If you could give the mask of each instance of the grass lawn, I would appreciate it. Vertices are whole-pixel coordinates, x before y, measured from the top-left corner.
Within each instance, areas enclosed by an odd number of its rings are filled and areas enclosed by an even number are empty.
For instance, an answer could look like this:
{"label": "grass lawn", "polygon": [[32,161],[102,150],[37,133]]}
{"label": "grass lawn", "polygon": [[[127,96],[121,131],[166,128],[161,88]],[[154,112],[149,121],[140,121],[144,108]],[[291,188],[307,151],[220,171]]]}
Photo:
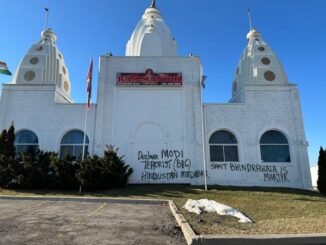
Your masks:
{"label": "grass lawn", "polygon": [[[316,192],[290,189],[272,188],[254,188],[232,187],[223,187],[219,186],[209,187],[209,191],[205,191],[198,187],[183,185],[131,185],[126,188],[102,192],[82,193],[82,196],[105,197],[139,198],[162,199],[172,199],[177,205],[196,233],[201,234],[217,234],[222,235],[233,234],[274,234],[307,233],[326,233],[326,196],[322,196]],[[182,208],[187,199],[202,199],[204,198],[214,200],[219,202],[239,209],[253,220],[254,224],[240,224],[236,218],[217,215],[218,214],[209,213],[198,215],[188,212]],[[0,189],[0,195],[45,195],[68,196],[81,196],[78,192],[33,191],[16,191]]]}

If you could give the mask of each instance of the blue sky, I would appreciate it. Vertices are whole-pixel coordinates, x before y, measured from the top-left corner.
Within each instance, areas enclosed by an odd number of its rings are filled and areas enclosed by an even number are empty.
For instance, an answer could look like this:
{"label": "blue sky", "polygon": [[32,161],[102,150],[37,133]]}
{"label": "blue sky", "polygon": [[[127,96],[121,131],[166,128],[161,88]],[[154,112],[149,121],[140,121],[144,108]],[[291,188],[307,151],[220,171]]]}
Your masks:
{"label": "blue sky", "polygon": [[[208,77],[204,94],[204,102],[227,102],[231,96],[231,85],[236,67],[241,53],[247,44],[246,35],[249,29],[247,14],[247,8],[251,9],[254,27],[260,31],[264,40],[270,44],[282,62],[289,78],[290,82],[297,83],[301,96],[306,135],[309,142],[309,154],[311,166],[317,163],[319,147],[326,146],[326,81],[325,77],[326,63],[326,0],[157,0],[157,5],[176,40],[179,48],[179,55],[185,56],[192,52],[201,57],[205,72]],[[145,8],[149,6],[151,0],[97,0],[93,1],[79,0],[32,0],[28,1],[16,0],[0,0],[2,23],[0,45],[0,60],[6,61],[11,71],[15,71],[20,61],[31,45],[37,41],[45,25],[44,7],[50,8],[49,25],[56,33],[58,37],[57,44],[63,55],[70,74],[70,78],[72,85],[72,97],[77,102],[86,102],[85,79],[88,68],[90,56],[94,57],[96,70],[98,66],[98,57],[110,51],[115,55],[119,56],[124,55],[126,42],[130,37]],[[11,77],[0,76],[0,83],[10,82]],[[98,73],[94,72],[94,91],[96,91]],[[91,100],[96,103],[96,92]]]}

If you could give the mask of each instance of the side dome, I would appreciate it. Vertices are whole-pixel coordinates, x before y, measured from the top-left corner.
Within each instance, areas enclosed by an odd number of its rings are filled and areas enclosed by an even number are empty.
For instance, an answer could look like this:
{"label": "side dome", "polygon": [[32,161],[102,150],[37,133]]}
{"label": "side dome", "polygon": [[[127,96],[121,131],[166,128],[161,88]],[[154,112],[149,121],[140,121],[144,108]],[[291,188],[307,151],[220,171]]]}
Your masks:
{"label": "side dome", "polygon": [[261,33],[255,30],[256,29],[251,29],[247,36],[249,42],[242,54],[237,68],[235,74],[235,76],[232,87],[232,95],[235,95],[245,85],[277,85],[288,84],[288,79],[283,67],[279,59],[275,53],[272,49],[261,37]]}
{"label": "side dome", "polygon": [[60,92],[66,99],[70,100],[71,89],[71,85],[69,77],[69,73],[64,61],[62,54],[57,47],[55,43],[57,37],[51,29],[47,29],[41,33],[41,39],[30,48],[20,63],[15,74],[13,81],[14,84],[40,84],[49,85],[51,84],[56,85],[56,90]]}
{"label": "side dome", "polygon": [[130,39],[127,44],[126,49],[126,56],[158,56],[173,57],[177,56],[177,45],[169,29],[165,23],[159,11],[156,7],[156,2],[153,0],[151,6],[145,10],[145,12],[142,17],[135,29]]}

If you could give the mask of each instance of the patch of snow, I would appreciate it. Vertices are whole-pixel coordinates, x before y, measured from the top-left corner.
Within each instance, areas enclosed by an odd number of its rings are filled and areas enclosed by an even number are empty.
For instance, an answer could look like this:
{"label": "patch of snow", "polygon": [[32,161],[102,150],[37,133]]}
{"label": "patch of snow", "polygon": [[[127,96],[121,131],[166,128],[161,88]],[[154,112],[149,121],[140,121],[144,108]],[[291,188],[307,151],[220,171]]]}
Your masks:
{"label": "patch of snow", "polygon": [[313,166],[315,167],[311,167],[311,174],[312,182],[312,186],[315,187],[317,186],[318,172],[318,166]]}
{"label": "patch of snow", "polygon": [[188,199],[183,208],[184,208],[190,212],[197,213],[195,214],[200,214],[204,212],[216,212],[220,215],[226,215],[233,216],[237,218],[239,218],[239,222],[242,223],[252,223],[251,219],[250,219],[245,215],[242,213],[237,209],[231,207],[211,200],[205,199],[196,200]]}

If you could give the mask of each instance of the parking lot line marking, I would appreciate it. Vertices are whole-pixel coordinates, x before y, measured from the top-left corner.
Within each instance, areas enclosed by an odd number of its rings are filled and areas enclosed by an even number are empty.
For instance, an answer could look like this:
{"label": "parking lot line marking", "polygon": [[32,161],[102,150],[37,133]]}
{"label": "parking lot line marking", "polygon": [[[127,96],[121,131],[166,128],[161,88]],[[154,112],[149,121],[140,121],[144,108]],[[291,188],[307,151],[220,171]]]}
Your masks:
{"label": "parking lot line marking", "polygon": [[103,203],[101,206],[96,208],[84,216],[77,222],[70,225],[68,225],[68,226],[65,230],[65,232],[67,232],[71,231],[76,227],[82,223],[80,222],[82,222],[87,218],[92,216],[97,212],[102,209],[107,205],[107,203]]}
{"label": "parking lot line marking", "polygon": [[93,215],[97,212],[103,208],[107,205],[107,203],[103,203],[101,206],[92,211],[88,214],[87,213],[86,217],[89,217]]}
{"label": "parking lot line marking", "polygon": [[50,201],[46,201],[39,203],[36,205],[34,206],[39,206],[43,204],[48,203]]}
{"label": "parking lot line marking", "polygon": [[27,207],[29,208],[21,209],[22,210],[18,209],[17,212],[17,214],[16,215],[12,215],[10,218],[12,219],[16,217],[23,216],[21,215],[27,216],[25,215],[30,215],[38,211],[37,207],[38,207],[43,204],[50,202],[51,201],[45,201],[38,203],[34,205]]}

